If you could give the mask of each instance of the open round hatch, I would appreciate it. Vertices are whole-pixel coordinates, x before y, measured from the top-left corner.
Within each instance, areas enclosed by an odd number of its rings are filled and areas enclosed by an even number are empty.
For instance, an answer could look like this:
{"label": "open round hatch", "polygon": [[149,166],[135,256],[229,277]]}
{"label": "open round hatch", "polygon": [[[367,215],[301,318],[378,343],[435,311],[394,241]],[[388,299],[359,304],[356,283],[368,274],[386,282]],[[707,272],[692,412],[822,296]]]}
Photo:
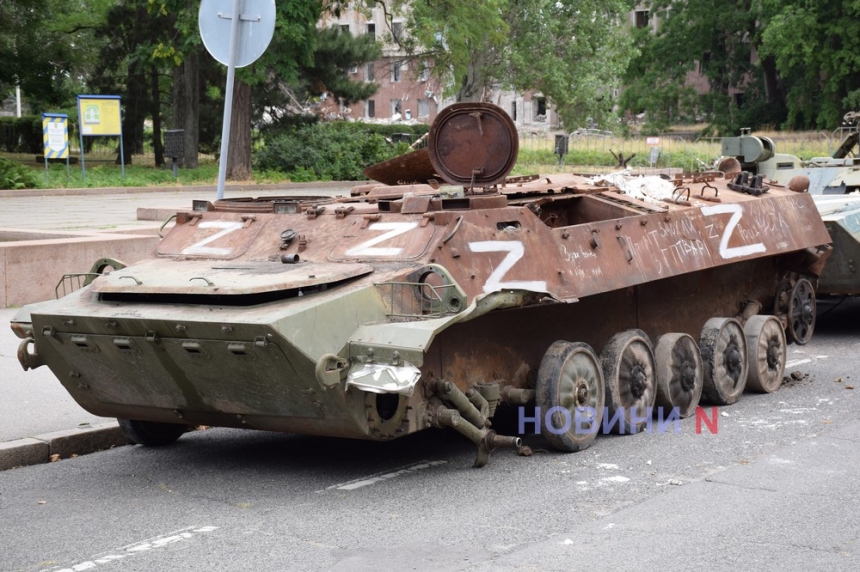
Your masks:
{"label": "open round hatch", "polygon": [[432,124],[429,134],[428,145],[430,160],[438,175],[448,183],[467,186],[489,186],[503,182],[514,166],[518,155],[518,136],[514,123],[506,112],[497,106],[484,103],[458,103],[443,109]]}

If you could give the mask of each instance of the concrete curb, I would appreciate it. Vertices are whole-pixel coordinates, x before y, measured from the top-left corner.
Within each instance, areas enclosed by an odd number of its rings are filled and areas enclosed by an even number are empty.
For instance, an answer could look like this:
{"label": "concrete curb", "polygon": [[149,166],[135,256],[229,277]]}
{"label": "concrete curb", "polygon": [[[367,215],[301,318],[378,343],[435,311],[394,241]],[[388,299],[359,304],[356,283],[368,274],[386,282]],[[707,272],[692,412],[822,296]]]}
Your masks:
{"label": "concrete curb", "polygon": [[0,471],[31,465],[51,462],[53,455],[58,455],[58,459],[69,458],[129,444],[129,440],[114,421],[74,429],[58,431],[12,441],[0,442]]}
{"label": "concrete curb", "polygon": [[[0,190],[0,198],[40,197],[57,196],[125,194],[172,192],[188,192],[215,193],[218,185],[208,184],[206,185],[185,185],[150,187],[113,187],[79,188],[39,189]],[[349,188],[369,182],[365,181],[352,182],[348,181],[329,181],[325,182],[289,183],[267,184],[243,183],[234,183],[225,185],[225,191],[259,191],[282,190],[297,190],[311,188],[323,189],[328,188]]]}

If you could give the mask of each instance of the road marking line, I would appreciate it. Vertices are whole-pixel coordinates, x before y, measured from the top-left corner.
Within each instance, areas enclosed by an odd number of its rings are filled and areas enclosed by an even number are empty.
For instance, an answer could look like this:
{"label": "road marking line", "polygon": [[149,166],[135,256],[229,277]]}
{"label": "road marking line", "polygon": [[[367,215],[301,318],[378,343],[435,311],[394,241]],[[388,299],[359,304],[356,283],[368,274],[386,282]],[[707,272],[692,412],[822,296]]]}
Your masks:
{"label": "road marking line", "polygon": [[400,467],[390,472],[383,473],[379,473],[350,481],[329,486],[324,489],[316,491],[318,493],[324,493],[333,490],[342,490],[349,491],[375,484],[375,483],[395,478],[422,470],[445,464],[447,461],[424,461]]}
{"label": "road marking line", "polygon": [[153,549],[161,548],[179,542],[193,538],[197,534],[212,532],[220,528],[215,526],[208,526],[200,527],[192,526],[145,540],[129,544],[109,552],[98,555],[89,560],[74,565],[68,568],[59,569],[55,568],[47,569],[41,572],[78,572],[86,570],[91,570],[106,564]]}
{"label": "road marking line", "polygon": [[787,368],[796,367],[796,366],[812,362],[812,359],[796,359],[798,360],[793,360],[786,362],[785,367]]}

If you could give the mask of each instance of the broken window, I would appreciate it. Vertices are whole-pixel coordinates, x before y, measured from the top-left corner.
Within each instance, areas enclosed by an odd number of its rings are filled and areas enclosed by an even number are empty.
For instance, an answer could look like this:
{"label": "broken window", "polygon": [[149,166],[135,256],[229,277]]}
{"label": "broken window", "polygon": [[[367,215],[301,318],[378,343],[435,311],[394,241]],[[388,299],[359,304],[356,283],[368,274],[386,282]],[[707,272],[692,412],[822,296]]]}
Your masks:
{"label": "broken window", "polygon": [[391,82],[400,82],[402,74],[402,61],[394,61],[392,63]]}
{"label": "broken window", "polygon": [[390,99],[391,115],[393,116],[398,115],[402,115],[402,103],[400,99]]}
{"label": "broken window", "polygon": [[365,82],[375,82],[375,67],[373,62],[365,63]]}
{"label": "broken window", "polygon": [[536,98],[534,101],[535,121],[545,121],[547,112],[546,107],[546,102],[545,98]]}
{"label": "broken window", "polygon": [[649,22],[649,10],[636,10],[634,15],[635,19],[635,28],[643,28],[648,26]]}
{"label": "broken window", "polygon": [[340,24],[340,32],[346,34],[350,33],[350,25],[348,24]]}
{"label": "broken window", "polygon": [[421,82],[426,82],[429,80],[430,74],[430,69],[427,67],[423,67],[420,72],[418,77],[418,81]]}
{"label": "broken window", "polygon": [[391,28],[392,36],[395,42],[399,42],[402,36],[403,32],[403,22],[392,22]]}
{"label": "broken window", "polygon": [[710,66],[712,55],[711,51],[706,51],[703,56],[700,62],[700,73],[706,73]]}
{"label": "broken window", "polygon": [[375,23],[367,23],[366,26],[366,32],[367,34],[375,37],[376,35],[376,27]]}

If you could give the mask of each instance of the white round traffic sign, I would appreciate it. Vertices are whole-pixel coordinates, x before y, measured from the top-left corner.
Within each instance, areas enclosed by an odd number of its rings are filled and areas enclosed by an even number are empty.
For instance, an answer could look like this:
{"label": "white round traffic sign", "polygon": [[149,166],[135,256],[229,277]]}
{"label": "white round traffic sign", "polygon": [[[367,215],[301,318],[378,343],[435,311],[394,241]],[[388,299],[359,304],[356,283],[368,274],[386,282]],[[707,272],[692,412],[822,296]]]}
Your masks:
{"label": "white round traffic sign", "polygon": [[230,43],[234,6],[239,5],[239,26],[236,50],[235,67],[244,67],[256,61],[265,51],[273,36],[276,17],[275,0],[202,0],[198,20],[200,33],[205,47],[216,60],[225,65],[229,65],[231,47]]}

